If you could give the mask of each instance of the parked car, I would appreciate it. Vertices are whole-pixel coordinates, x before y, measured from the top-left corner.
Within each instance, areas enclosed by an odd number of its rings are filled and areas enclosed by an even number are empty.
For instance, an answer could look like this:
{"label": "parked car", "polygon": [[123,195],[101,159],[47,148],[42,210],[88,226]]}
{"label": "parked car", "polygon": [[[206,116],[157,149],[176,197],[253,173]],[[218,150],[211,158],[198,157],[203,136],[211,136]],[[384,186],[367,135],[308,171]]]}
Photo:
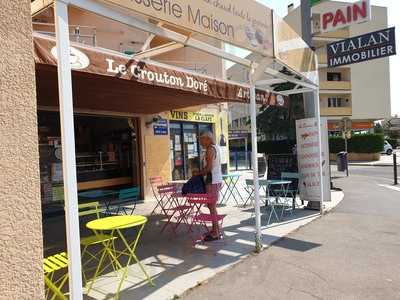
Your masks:
{"label": "parked car", "polygon": [[391,155],[393,152],[393,148],[391,144],[387,141],[385,139],[384,144],[384,150],[381,152],[387,154],[387,155]]}

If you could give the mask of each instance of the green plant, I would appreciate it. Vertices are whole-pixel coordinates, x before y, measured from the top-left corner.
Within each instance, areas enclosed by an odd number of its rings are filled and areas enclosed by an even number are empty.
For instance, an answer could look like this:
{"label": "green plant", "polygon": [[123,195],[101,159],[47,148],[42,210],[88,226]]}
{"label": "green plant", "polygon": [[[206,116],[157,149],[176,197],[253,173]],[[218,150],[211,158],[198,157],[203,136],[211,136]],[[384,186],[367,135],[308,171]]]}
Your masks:
{"label": "green plant", "polygon": [[334,136],[329,138],[329,145],[330,153],[335,153],[335,154],[345,150],[345,140],[341,137]]}
{"label": "green plant", "polygon": [[349,152],[360,153],[379,153],[383,150],[384,146],[384,136],[380,134],[363,134],[361,135],[355,135],[350,139],[349,148]]}
{"label": "green plant", "polygon": [[[265,136],[266,140],[277,140],[281,138],[286,138],[292,140],[296,139],[296,131],[295,120],[300,119],[304,117],[303,98],[300,94],[298,95],[293,95],[289,96],[289,107],[271,106],[260,107],[260,113],[257,117],[257,125],[259,133],[261,133]],[[276,87],[276,91],[294,88],[291,86],[286,86],[282,84]]]}
{"label": "green plant", "polygon": [[294,145],[296,144],[296,140],[282,140],[280,141],[263,141],[258,143],[258,149],[259,153],[272,154],[281,154],[292,153]]}
{"label": "green plant", "polygon": [[[350,139],[348,141],[348,152],[359,153],[379,153],[383,150],[384,142],[384,136],[380,134],[361,134],[359,135],[355,135]],[[345,142],[343,138],[339,137],[330,137],[329,140],[330,153],[337,153],[345,150]]]}

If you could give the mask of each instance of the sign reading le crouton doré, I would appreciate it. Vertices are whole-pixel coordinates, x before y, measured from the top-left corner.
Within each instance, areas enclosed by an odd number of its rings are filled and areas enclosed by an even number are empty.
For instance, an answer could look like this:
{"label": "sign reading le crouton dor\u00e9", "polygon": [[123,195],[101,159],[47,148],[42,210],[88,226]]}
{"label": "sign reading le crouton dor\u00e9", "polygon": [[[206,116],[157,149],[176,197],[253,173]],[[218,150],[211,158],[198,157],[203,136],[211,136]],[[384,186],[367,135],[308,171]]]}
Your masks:
{"label": "sign reading le crouton dor\u00e9", "polygon": [[269,56],[273,56],[272,12],[269,8],[252,0],[243,1],[227,0],[121,0],[101,0],[104,2],[114,4],[128,10],[143,14],[160,21],[167,22],[175,26],[191,31],[195,31],[232,44],[244,48]]}
{"label": "sign reading le crouton dor\u00e9", "polygon": [[378,31],[336,42],[327,45],[328,67],[334,67],[362,62],[389,56],[396,54],[395,31],[395,27],[390,28]]}

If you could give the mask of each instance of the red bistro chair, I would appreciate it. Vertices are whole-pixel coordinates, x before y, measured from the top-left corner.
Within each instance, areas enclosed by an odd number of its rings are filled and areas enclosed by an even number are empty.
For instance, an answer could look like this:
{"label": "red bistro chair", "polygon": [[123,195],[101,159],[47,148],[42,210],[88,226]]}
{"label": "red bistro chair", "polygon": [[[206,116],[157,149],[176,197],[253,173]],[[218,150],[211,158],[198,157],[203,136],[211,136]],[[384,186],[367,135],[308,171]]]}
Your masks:
{"label": "red bistro chair", "polygon": [[223,221],[226,215],[221,215],[219,214],[213,215],[208,212],[208,213],[203,212],[204,209],[209,210],[207,205],[215,205],[218,200],[218,192],[214,193],[204,194],[191,194],[187,195],[187,203],[192,206],[191,213],[192,221],[189,228],[189,232],[193,232],[192,227],[198,225],[205,228],[205,233],[198,238],[194,240],[192,235],[193,244],[198,241],[203,242],[204,240],[204,236],[211,232],[207,224],[218,222],[218,234],[222,239],[223,233],[222,229],[223,225]]}
{"label": "red bistro chair", "polygon": [[154,198],[156,199],[157,203],[152,212],[151,211],[151,215],[155,214],[157,209],[160,208],[162,214],[163,212],[164,214],[160,200],[161,200],[160,195],[158,189],[158,187],[164,185],[164,182],[162,177],[160,176],[155,176],[157,177],[152,177],[149,179],[150,183]]}
{"label": "red bistro chair", "polygon": [[[190,210],[192,209],[192,206],[186,203],[186,198],[180,194],[178,194],[176,189],[176,185],[170,184],[169,185],[159,186],[158,191],[161,200],[160,204],[167,220],[161,231],[162,233],[169,226],[170,226],[175,236],[176,232],[180,224],[184,223],[189,226],[188,218]],[[171,222],[175,220],[175,223]]]}

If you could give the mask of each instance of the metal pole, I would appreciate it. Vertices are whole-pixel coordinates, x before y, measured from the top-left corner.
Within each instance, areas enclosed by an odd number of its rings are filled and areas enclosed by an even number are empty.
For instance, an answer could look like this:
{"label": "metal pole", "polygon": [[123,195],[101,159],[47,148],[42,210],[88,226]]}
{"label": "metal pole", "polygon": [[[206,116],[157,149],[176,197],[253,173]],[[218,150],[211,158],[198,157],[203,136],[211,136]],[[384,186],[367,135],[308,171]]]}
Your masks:
{"label": "metal pole", "polygon": [[393,157],[394,173],[394,185],[398,185],[398,179],[397,164],[397,157],[396,153],[393,153]]}
{"label": "metal pole", "polygon": [[72,93],[72,85],[70,59],[70,49],[68,19],[68,5],[61,1],[56,1],[54,8],[55,16],[56,34],[58,77],[60,116],[62,145],[62,155],[64,190],[67,245],[69,261],[68,267],[69,271],[69,279],[70,299],[77,300],[82,300],[81,254],[80,249],[80,235],[78,209],[76,168],[75,147],[74,125]]}
{"label": "metal pole", "polygon": [[235,170],[238,171],[238,152],[239,151],[235,150]]}
{"label": "metal pole", "polygon": [[349,177],[349,168],[348,151],[348,146],[347,129],[347,119],[345,119],[344,122],[344,130],[345,144],[346,160],[346,176]]}
{"label": "metal pole", "polygon": [[249,165],[248,160],[248,151],[247,138],[243,139],[245,140],[245,157],[246,169],[247,169]]}
{"label": "metal pole", "polygon": [[314,91],[314,93],[316,117],[318,124],[318,134],[319,154],[319,166],[320,186],[320,196],[321,194],[320,201],[320,210],[321,216],[323,213],[324,191],[323,169],[322,162],[322,147],[321,126],[320,108],[319,93],[319,88]]}
{"label": "metal pole", "polygon": [[[321,130],[320,105],[319,94],[319,88],[310,93],[304,93],[304,100],[305,116],[308,118],[316,118],[318,125],[318,129],[319,135],[318,135],[320,154],[320,171],[319,169],[320,177],[320,184],[321,194],[320,205],[319,209],[321,214],[323,213],[323,195],[324,197],[323,188],[323,173],[321,161],[322,161],[322,153]],[[303,40],[307,43],[310,48],[313,49],[312,40],[312,21],[311,14],[312,16],[310,1],[308,0],[301,0],[301,2],[302,36]],[[316,72],[318,72],[318,61],[316,56]],[[310,206],[313,207],[313,205]]]}
{"label": "metal pole", "polygon": [[[252,78],[250,80],[251,87],[250,88],[250,105],[251,127],[252,149],[253,180],[255,192],[254,194],[255,198],[254,204],[255,212],[255,224],[256,228],[255,239],[255,247],[256,252],[260,252],[262,250],[261,231],[261,223],[260,202],[259,187],[258,168],[257,153],[258,155],[257,138],[257,128],[256,119],[257,115],[256,108],[256,91],[255,84]],[[254,68],[251,71],[251,77],[254,72]]]}
{"label": "metal pole", "polygon": [[[307,44],[312,49],[312,30],[311,23],[312,25],[311,12],[311,6],[309,0],[301,0],[301,15],[302,25],[301,30],[302,34],[302,38]],[[308,92],[303,94],[305,114],[305,117],[308,118],[315,117],[317,113],[316,114],[315,107],[315,100],[312,93]]]}

